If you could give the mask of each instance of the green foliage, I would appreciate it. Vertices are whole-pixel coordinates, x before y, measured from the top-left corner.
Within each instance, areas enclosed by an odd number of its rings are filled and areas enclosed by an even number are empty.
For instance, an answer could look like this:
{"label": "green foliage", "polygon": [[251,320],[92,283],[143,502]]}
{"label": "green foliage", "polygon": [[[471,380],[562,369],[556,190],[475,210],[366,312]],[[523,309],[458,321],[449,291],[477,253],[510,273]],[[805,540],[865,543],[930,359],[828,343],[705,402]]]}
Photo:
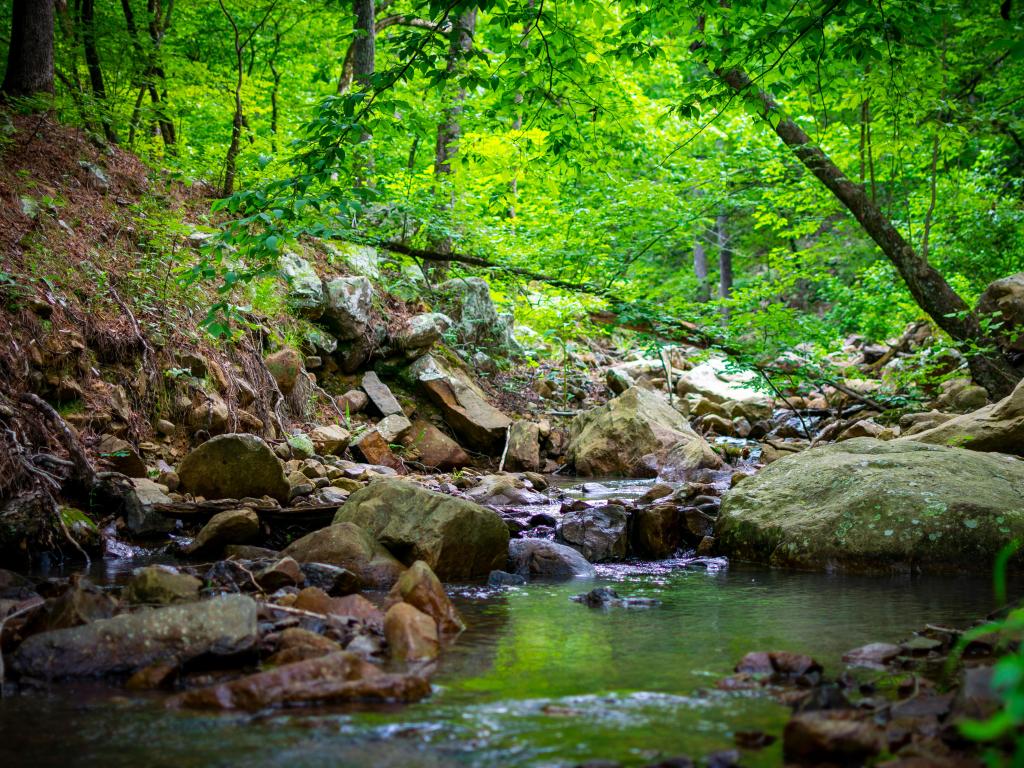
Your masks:
{"label": "green foliage", "polygon": [[[961,733],[969,739],[986,744],[1002,745],[1011,751],[1010,762],[1006,761],[1004,750],[992,749],[986,753],[986,763],[991,766],[1024,764],[1024,607],[1019,606],[1008,611],[1004,618],[975,627],[962,635],[951,657],[951,661],[959,659],[970,644],[978,639],[995,637],[999,648],[1005,649],[1005,654],[994,664],[991,687],[1002,702],[1002,708],[986,720],[964,720],[958,724]],[[1015,541],[1005,547],[998,556],[994,572],[994,589],[997,601],[1001,605],[1005,604],[1007,596],[1007,565],[1021,548],[1021,542]]]}

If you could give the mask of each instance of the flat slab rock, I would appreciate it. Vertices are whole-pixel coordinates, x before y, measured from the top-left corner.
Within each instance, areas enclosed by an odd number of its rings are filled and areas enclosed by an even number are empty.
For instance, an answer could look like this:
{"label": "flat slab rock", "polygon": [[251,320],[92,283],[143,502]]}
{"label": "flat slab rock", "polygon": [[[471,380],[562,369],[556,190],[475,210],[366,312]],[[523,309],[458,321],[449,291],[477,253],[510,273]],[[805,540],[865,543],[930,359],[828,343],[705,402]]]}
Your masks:
{"label": "flat slab rock", "polygon": [[249,596],[229,595],[204,601],[133,613],[95,621],[81,626],[41,633],[27,638],[14,653],[12,668],[21,676],[48,679],[93,677],[111,674],[125,674],[153,664],[179,664],[201,655],[231,655],[251,648],[257,640],[257,604]]}
{"label": "flat slab rock", "polygon": [[389,674],[353,653],[340,651],[320,657],[295,662],[229,682],[187,692],[171,700],[170,706],[191,708],[253,711],[273,706],[334,702],[364,701],[383,702],[413,702],[429,696],[432,687],[427,679],[418,675]]}

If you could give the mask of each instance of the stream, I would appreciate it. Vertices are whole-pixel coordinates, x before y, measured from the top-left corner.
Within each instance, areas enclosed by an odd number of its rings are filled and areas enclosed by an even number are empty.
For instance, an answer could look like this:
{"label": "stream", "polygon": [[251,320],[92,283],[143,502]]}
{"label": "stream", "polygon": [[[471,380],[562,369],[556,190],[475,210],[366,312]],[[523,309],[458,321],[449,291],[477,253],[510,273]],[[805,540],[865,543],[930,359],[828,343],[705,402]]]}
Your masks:
{"label": "stream", "polygon": [[[469,628],[440,659],[431,699],[406,707],[362,709],[295,709],[248,715],[168,711],[162,695],[130,692],[97,684],[61,685],[0,700],[0,766],[223,766],[572,766],[590,759],[608,759],[635,766],[682,753],[697,758],[732,746],[736,731],[780,733],[789,711],[762,693],[716,691],[715,685],[748,650],[787,650],[812,654],[831,675],[839,672],[842,652],[871,641],[898,641],[926,623],[966,624],[991,609],[991,582],[961,577],[861,577],[781,572],[735,564],[719,567],[669,561],[598,566],[598,579],[500,589],[448,585]],[[608,584],[622,595],[658,598],[658,607],[595,609],[570,601],[572,596]],[[93,568],[96,581],[116,581],[140,560],[107,561]],[[759,752],[744,752],[744,766],[781,764],[779,743]],[[633,482],[627,490],[642,493],[644,485]]]}

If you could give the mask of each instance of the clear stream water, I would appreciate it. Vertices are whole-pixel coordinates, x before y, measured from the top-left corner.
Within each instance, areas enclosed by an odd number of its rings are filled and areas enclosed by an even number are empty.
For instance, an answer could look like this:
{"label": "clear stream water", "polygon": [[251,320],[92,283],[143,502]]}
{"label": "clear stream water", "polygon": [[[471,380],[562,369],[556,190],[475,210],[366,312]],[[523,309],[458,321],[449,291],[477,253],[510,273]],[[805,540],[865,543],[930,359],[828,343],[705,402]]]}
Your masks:
{"label": "clear stream water", "polygon": [[[965,624],[990,610],[991,586],[987,579],[931,577],[872,578],[776,572],[739,565],[717,570],[683,567],[681,560],[600,567],[598,579],[556,584],[535,583],[503,591],[456,586],[453,597],[470,627],[440,661],[433,697],[413,706],[375,709],[291,709],[253,715],[194,713],[165,710],[161,695],[131,693],[97,684],[62,686],[0,700],[0,766],[176,766],[337,766],[341,767],[482,766],[571,766],[589,759],[613,759],[632,766],[683,753],[695,758],[732,746],[734,732],[747,729],[779,733],[789,712],[764,694],[716,691],[715,685],[748,650],[788,650],[813,654],[832,673],[839,673],[842,652],[867,642],[900,639],[927,623]],[[594,610],[570,601],[570,597],[600,585],[612,585],[620,594],[658,598],[663,604],[655,608]],[[780,765],[779,744],[743,755],[744,766]],[[121,563],[108,565],[108,575],[116,575]]]}

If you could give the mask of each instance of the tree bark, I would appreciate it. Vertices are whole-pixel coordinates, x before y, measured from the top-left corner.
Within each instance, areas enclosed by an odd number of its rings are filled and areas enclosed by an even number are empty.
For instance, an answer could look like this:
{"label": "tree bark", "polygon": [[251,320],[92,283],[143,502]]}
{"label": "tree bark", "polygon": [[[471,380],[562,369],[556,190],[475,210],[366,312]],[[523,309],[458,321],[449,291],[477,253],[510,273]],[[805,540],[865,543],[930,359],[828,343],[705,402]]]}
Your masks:
{"label": "tree bark", "polygon": [[[364,90],[372,87],[372,79],[375,72],[376,44],[375,0],[353,0],[353,9],[355,16],[355,38],[352,45],[352,71],[355,82]],[[374,169],[374,160],[370,143],[372,139],[371,133],[364,129],[360,135],[359,143],[354,150],[354,180],[357,186],[367,183]]]}
{"label": "tree bark", "polygon": [[[442,121],[438,124],[435,151],[434,176],[440,181],[452,174],[451,162],[458,152],[458,142],[461,135],[461,117],[464,111],[465,89],[460,87],[445,110]],[[467,55],[472,49],[475,30],[477,11],[473,9],[461,15],[453,25],[450,35],[446,69],[446,74],[449,81],[456,80],[464,67]],[[442,253],[450,252],[452,248],[452,238],[446,235],[435,239],[432,243],[433,248]],[[442,208],[449,211],[454,208],[454,196],[450,196]],[[437,277],[444,277],[444,264],[437,271]]]}
{"label": "tree bark", "polygon": [[702,240],[698,237],[695,242],[693,250],[693,263],[694,273],[698,281],[697,301],[701,302],[706,302],[710,300],[710,286],[708,281],[709,267],[706,250]]}
{"label": "tree bark", "polygon": [[954,340],[963,344],[973,378],[995,399],[1008,395],[1020,377],[999,352],[995,342],[984,333],[977,317],[937,270],[916,252],[869,197],[863,186],[849,180],[835,164],[806,134],[794,121],[784,114],[770,93],[754,88],[748,75],[740,69],[718,70],[714,73],[733,90],[749,95],[760,103],[760,115],[807,169],[817,177],[854,216],[900,273],[917,304]]}
{"label": "tree bark", "polygon": [[5,77],[0,92],[7,97],[25,97],[41,92],[52,93],[54,89],[54,0],[13,0],[11,34]]}
{"label": "tree bark", "polygon": [[100,111],[100,120],[106,140],[112,143],[117,143],[117,137],[112,122],[112,117],[110,107],[106,97],[106,92],[99,53],[96,43],[94,0],[82,0],[81,13],[83,48],[93,96]]}

